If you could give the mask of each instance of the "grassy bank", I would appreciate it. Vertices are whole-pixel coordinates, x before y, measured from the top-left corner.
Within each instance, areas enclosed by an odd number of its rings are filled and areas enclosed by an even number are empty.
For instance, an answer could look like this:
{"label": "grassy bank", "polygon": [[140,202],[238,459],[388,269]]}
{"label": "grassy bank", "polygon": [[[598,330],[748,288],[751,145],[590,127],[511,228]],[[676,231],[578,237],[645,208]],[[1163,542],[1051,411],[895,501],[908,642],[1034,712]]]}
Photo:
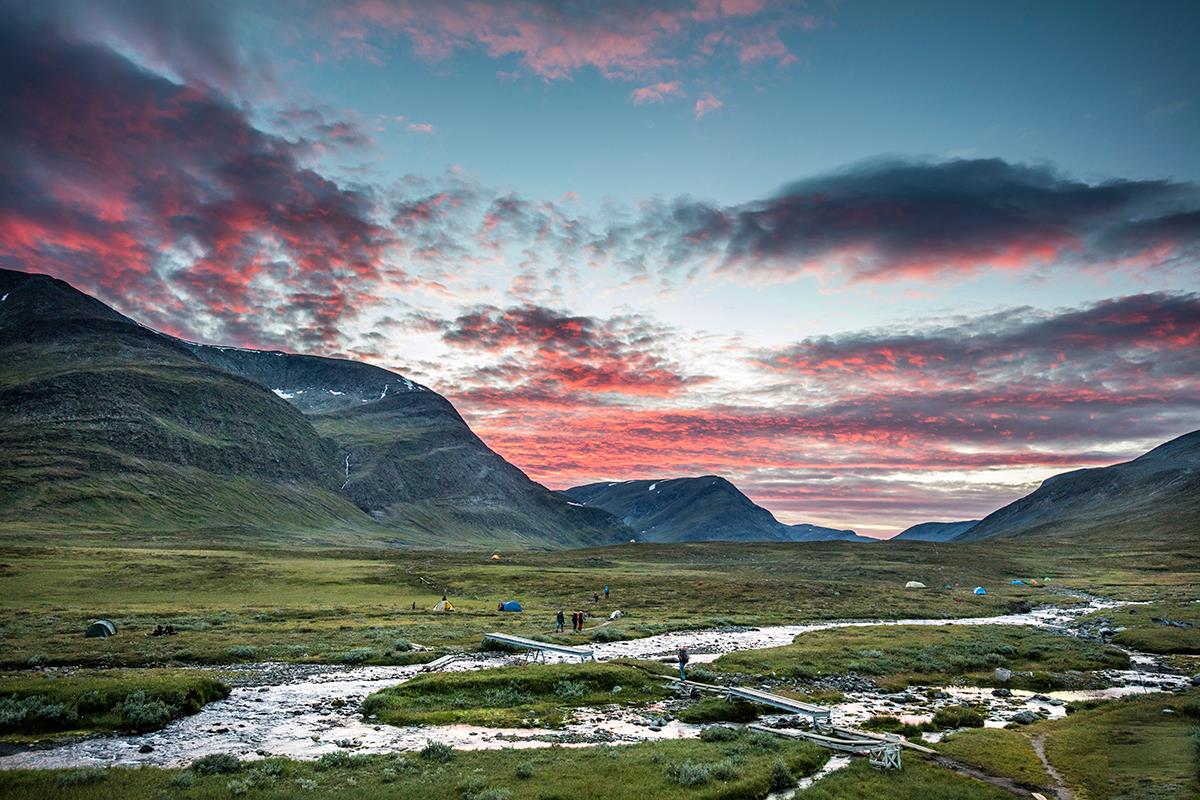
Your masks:
{"label": "grassy bank", "polygon": [[50,673],[0,675],[0,735],[9,742],[41,738],[48,734],[62,735],[120,731],[146,731],[160,728],[175,718],[195,713],[208,703],[228,696],[230,689],[211,675],[194,671],[164,670],[81,672],[63,676]]}
{"label": "grassy bank", "polygon": [[826,752],[814,746],[763,735],[743,734],[724,741],[673,741],[612,747],[560,748],[458,752],[429,747],[425,752],[379,756],[349,756],[340,752],[311,763],[273,759],[247,764],[211,758],[186,770],[134,769],[47,771],[0,771],[0,796],[14,800],[53,797],[63,800],[156,799],[163,796],[185,800],[223,800],[232,796],[256,800],[281,800],[299,797],[328,798],[422,798],[428,800],[548,800],[552,798],[606,798],[610,800],[633,800],[690,798],[694,800],[750,800],[764,797],[772,787],[781,788],[818,769],[827,758]]}
{"label": "grassy bank", "polygon": [[1041,745],[1050,763],[1079,800],[1100,800],[1108,797],[1147,800],[1200,796],[1200,741],[1196,733],[1200,724],[1200,691],[1180,695],[1155,694],[1094,703],[1061,719],[1010,729],[980,729],[956,732],[935,746],[940,752],[988,772],[1034,786],[1051,787],[1053,783],[1037,756],[1034,743]]}
{"label": "grassy bank", "polygon": [[1140,651],[1165,654],[1200,654],[1200,603],[1189,600],[1164,601],[1094,613],[1084,618],[1089,621],[1108,620],[1114,628],[1122,628],[1113,639],[1116,644]]}
{"label": "grassy bank", "polygon": [[884,686],[902,686],[911,683],[943,683],[961,678],[977,685],[997,685],[993,671],[1000,666],[1015,673],[1005,685],[1035,689],[1069,685],[1065,672],[1128,667],[1129,657],[1116,648],[1023,626],[978,625],[929,626],[903,625],[840,628],[801,634],[788,646],[726,654],[710,665],[715,670],[805,680],[849,672],[871,676]]}
{"label": "grassy bank", "polygon": [[568,720],[571,708],[612,704],[631,705],[669,696],[661,680],[653,677],[644,670],[628,664],[609,662],[574,664],[534,664],[476,671],[425,675],[371,695],[363,703],[363,714],[394,725],[407,725],[463,723],[496,727],[557,727]]}
{"label": "grassy bank", "polygon": [[899,771],[884,771],[871,768],[863,759],[856,759],[852,765],[823,779],[807,790],[796,794],[796,798],[804,800],[849,800],[859,798],[886,798],[890,800],[1011,800],[1012,795],[980,781],[935,767],[905,753],[903,757],[903,769]]}

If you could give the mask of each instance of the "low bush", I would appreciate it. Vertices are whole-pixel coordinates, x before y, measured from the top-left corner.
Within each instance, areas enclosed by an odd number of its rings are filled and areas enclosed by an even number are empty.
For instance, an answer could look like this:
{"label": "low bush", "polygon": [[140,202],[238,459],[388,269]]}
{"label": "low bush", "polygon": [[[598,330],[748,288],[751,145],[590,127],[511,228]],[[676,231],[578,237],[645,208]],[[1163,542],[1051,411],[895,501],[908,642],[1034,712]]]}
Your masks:
{"label": "low bush", "polygon": [[796,779],[787,765],[782,760],[778,760],[774,763],[769,779],[769,787],[772,792],[783,792],[793,787],[796,783]]}
{"label": "low bush", "polygon": [[107,780],[109,776],[108,770],[98,767],[86,767],[61,771],[55,774],[54,780],[56,785],[64,787],[79,786],[94,784]]}
{"label": "low bush", "polygon": [[238,772],[243,766],[242,762],[234,755],[227,753],[217,753],[202,757],[191,764],[191,770],[197,774],[204,775],[230,774]]}
{"label": "low bush", "polygon": [[732,700],[724,698],[705,698],[691,704],[679,713],[680,720],[693,724],[699,724],[715,722],[734,722],[743,723],[752,721],[759,716],[758,706],[752,703],[741,700]]}
{"label": "low bush", "polygon": [[680,786],[687,788],[697,787],[706,784],[710,778],[710,768],[705,765],[687,761],[677,764],[670,764],[666,769],[666,775],[668,779]]}
{"label": "low bush", "polygon": [[144,691],[137,691],[126,698],[116,709],[130,729],[137,731],[144,731],[151,730],[164,726],[174,715],[171,707],[159,700],[148,697]]}
{"label": "low bush", "polygon": [[253,660],[257,655],[257,648],[250,645],[236,645],[227,649],[226,653],[232,660],[246,661]]}
{"label": "low bush", "polygon": [[699,737],[701,741],[710,742],[720,742],[731,741],[739,737],[741,732],[737,729],[721,725],[714,725],[705,728],[701,733]]}
{"label": "low bush", "polygon": [[420,752],[420,756],[426,760],[443,763],[450,761],[453,757],[454,752],[452,747],[444,743],[429,741]]}
{"label": "low bush", "polygon": [[529,779],[533,777],[535,773],[534,765],[530,762],[526,761],[517,764],[515,768],[515,774],[518,779]]}
{"label": "low bush", "polygon": [[932,722],[933,726],[938,729],[965,728],[980,728],[984,726],[985,718],[980,712],[972,708],[964,706],[948,706],[935,711]]}

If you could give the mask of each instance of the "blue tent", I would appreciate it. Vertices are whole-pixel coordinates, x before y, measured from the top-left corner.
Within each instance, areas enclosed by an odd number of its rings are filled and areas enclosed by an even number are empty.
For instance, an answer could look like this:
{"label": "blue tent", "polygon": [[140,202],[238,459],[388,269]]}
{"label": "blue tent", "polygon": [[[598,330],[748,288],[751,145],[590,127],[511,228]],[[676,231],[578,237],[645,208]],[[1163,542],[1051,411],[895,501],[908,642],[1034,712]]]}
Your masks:
{"label": "blue tent", "polygon": [[975,588],[974,593],[976,595],[984,595],[988,594],[985,588],[981,586]]}
{"label": "blue tent", "polygon": [[524,610],[518,601],[505,601],[500,606],[500,610],[507,612],[521,612]]}
{"label": "blue tent", "polygon": [[1013,585],[1023,585],[1024,581],[1017,579],[1015,579],[1011,581],[1012,586]]}

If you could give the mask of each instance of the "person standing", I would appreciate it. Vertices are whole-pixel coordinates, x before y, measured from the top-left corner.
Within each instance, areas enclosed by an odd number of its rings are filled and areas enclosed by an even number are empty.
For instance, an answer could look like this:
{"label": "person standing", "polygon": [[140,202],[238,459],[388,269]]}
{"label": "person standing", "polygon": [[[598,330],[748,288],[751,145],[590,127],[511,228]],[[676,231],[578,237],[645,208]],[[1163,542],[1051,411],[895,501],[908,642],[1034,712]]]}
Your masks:
{"label": "person standing", "polygon": [[610,589],[607,583],[604,587],[603,592],[604,590],[604,596],[605,600],[608,600],[610,595]]}
{"label": "person standing", "polygon": [[556,620],[556,632],[563,632],[564,628],[565,618],[564,612],[561,610],[557,613]]}
{"label": "person standing", "polygon": [[594,592],[593,599],[594,604],[598,604],[600,599],[600,596],[598,592]]}
{"label": "person standing", "polygon": [[688,652],[686,647],[680,647],[677,652],[677,656],[681,681],[686,681],[686,666],[690,659]]}

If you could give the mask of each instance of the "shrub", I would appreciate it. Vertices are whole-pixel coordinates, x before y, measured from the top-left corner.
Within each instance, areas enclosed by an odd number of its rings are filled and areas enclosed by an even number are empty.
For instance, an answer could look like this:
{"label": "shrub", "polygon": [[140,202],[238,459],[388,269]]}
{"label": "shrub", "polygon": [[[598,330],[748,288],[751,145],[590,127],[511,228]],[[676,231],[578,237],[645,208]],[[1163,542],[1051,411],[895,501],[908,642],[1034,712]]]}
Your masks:
{"label": "shrub", "polygon": [[781,760],[776,760],[772,768],[769,778],[769,787],[772,792],[780,792],[788,790],[796,784],[796,780],[788,766]]}
{"label": "shrub", "polygon": [[947,706],[936,711],[933,717],[932,724],[938,729],[957,728],[980,728],[984,726],[984,716],[977,711],[965,706]]}
{"label": "shrub", "polygon": [[0,731],[24,729],[44,730],[65,728],[78,719],[77,709],[62,703],[46,703],[40,696],[33,695],[25,697],[12,696],[0,700]]}
{"label": "shrub", "polygon": [[1193,699],[1189,699],[1179,707],[1179,711],[1183,716],[1195,719],[1200,719],[1200,700]]}
{"label": "shrub", "polygon": [[373,657],[374,652],[371,648],[359,647],[342,653],[337,657],[337,661],[348,664],[360,664],[365,662]]}
{"label": "shrub", "polygon": [[520,779],[528,779],[533,777],[535,773],[534,765],[530,762],[526,761],[518,763],[515,769],[516,777]]}
{"label": "shrub", "polygon": [[257,655],[257,648],[250,645],[236,645],[227,649],[227,654],[231,659],[246,660],[253,660]]}
{"label": "shrub", "polygon": [[179,788],[189,788],[195,784],[195,777],[194,773],[186,771],[182,771],[172,776],[169,782],[172,787]]}
{"label": "shrub", "polygon": [[712,765],[710,768],[710,774],[713,779],[724,781],[731,781],[740,778],[740,770],[737,762],[731,758],[727,758],[722,761]]}
{"label": "shrub", "polygon": [[160,700],[149,698],[144,691],[137,691],[125,698],[115,709],[127,725],[134,730],[148,730],[161,727],[167,723],[172,717],[172,709],[166,704]]}
{"label": "shrub", "polygon": [[413,645],[409,640],[400,639],[395,642],[392,649],[397,652],[408,652],[414,650]]}
{"label": "shrub", "polygon": [[454,752],[452,747],[444,743],[429,741],[420,752],[420,756],[427,760],[444,763],[450,761],[453,757]]}
{"label": "shrub", "polygon": [[739,737],[740,732],[736,729],[720,725],[713,725],[704,729],[701,733],[699,738],[703,741],[708,742],[722,742],[731,741]]}
{"label": "shrub", "polygon": [[301,778],[296,781],[297,785],[301,790],[310,791],[316,790],[318,787],[318,783],[314,780]]}
{"label": "shrub", "polygon": [[672,764],[667,767],[666,772],[667,778],[681,787],[689,788],[703,785],[710,780],[710,771],[708,766],[688,761],[678,764]]}
{"label": "shrub", "polygon": [[586,695],[587,688],[585,684],[579,682],[567,680],[563,680],[558,683],[555,688],[555,694],[560,698],[567,701],[580,699]]}
{"label": "shrub", "polygon": [[484,692],[484,701],[487,706],[496,707],[509,707],[521,705],[532,702],[532,697],[510,686],[502,686],[489,689]]}
{"label": "shrub", "polygon": [[195,773],[203,775],[227,774],[239,771],[243,763],[234,755],[227,753],[217,753],[205,756],[192,763],[191,768]]}
{"label": "shrub", "polygon": [[99,767],[87,767],[76,769],[66,770],[56,773],[54,781],[56,785],[64,787],[94,784],[106,780],[109,776],[107,770]]}
{"label": "shrub", "polygon": [[629,638],[629,635],[618,629],[610,627],[604,627],[594,630],[590,637],[591,641],[601,643],[621,641]]}
{"label": "shrub", "polygon": [[320,771],[324,771],[334,769],[344,769],[352,767],[354,763],[353,757],[348,753],[340,750],[324,754],[314,762],[314,768]]}
{"label": "shrub", "polygon": [[226,788],[229,793],[234,796],[239,796],[248,792],[251,787],[250,781],[246,779],[234,779],[226,783]]}

